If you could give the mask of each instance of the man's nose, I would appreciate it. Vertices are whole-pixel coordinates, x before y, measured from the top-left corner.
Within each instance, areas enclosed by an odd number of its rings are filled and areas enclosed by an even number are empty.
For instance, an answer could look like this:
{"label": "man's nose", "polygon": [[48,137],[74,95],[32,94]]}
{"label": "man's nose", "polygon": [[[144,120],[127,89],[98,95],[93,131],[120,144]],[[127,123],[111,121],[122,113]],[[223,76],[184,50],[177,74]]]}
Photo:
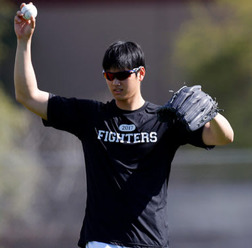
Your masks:
{"label": "man's nose", "polygon": [[120,85],[120,81],[116,78],[115,78],[112,83],[114,85]]}

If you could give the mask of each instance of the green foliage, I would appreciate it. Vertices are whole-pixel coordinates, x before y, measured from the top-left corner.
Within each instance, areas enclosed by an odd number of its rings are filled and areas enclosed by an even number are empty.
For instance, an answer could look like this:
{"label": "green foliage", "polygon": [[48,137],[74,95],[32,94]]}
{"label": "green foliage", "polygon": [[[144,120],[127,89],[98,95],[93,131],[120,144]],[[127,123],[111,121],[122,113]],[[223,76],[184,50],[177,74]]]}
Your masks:
{"label": "green foliage", "polygon": [[[29,120],[27,112],[17,106],[3,88],[2,85],[10,85],[9,81],[4,82],[2,77],[0,84],[0,114],[1,118],[0,125],[0,206],[0,235],[9,228],[13,221],[19,220],[18,221],[23,224],[30,222],[32,216],[31,213],[31,204],[35,190],[39,180],[39,169],[37,157],[34,152],[29,152],[26,146],[24,145],[25,137],[28,132],[28,128]],[[13,5],[6,1],[1,0],[0,15],[0,69],[2,69],[4,62],[8,59],[11,49],[13,49],[13,19],[15,12]]]}
{"label": "green foliage", "polygon": [[1,136],[0,151],[7,150],[11,147],[19,142],[23,132],[27,124],[27,121],[26,121],[24,112],[15,105],[13,101],[11,101],[10,97],[6,94],[2,88],[0,86],[0,97],[1,101],[0,108],[0,117],[1,115],[0,130]]}
{"label": "green foliage", "polygon": [[27,148],[24,144],[25,136],[28,132],[28,125],[29,121],[27,113],[15,105],[0,86],[0,97],[1,101],[0,108],[0,114],[1,118],[0,127],[0,200],[0,217],[1,221],[0,230],[0,235],[14,219],[22,220],[25,222],[30,221],[31,216],[30,213],[30,204],[38,182],[39,172],[38,162],[34,153],[27,151]]}
{"label": "green foliage", "polygon": [[1,0],[0,17],[0,62],[3,62],[5,58],[6,59],[13,44],[13,38],[12,40],[13,34],[15,32],[10,32],[10,30],[13,30],[13,13],[15,13],[14,9],[14,5],[10,3],[11,2],[5,0]]}
{"label": "green foliage", "polygon": [[182,28],[177,39],[174,57],[178,67],[183,70],[189,81],[194,84],[201,84],[204,90],[217,99],[221,108],[225,109],[224,115],[230,120],[235,132],[235,144],[238,146],[251,146],[251,142],[252,134],[250,130],[252,122],[252,107],[251,103],[252,93],[252,33],[251,29],[252,17],[252,2],[248,0],[234,1],[236,0],[221,0],[211,6],[195,5],[192,6],[192,19],[185,24]]}

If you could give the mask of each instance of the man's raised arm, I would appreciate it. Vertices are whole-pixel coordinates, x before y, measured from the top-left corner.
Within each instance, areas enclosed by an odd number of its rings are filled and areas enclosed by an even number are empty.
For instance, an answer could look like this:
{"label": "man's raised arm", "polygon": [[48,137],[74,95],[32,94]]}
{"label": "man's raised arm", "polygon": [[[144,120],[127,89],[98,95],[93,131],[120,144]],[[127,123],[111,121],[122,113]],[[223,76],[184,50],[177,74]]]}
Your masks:
{"label": "man's raised arm", "polygon": [[[27,108],[47,121],[47,108],[49,96],[49,93],[42,91],[38,89],[36,77],[32,63],[31,56],[31,46],[32,38],[35,28],[36,21],[33,17],[29,20],[25,20],[22,16],[21,11],[18,11],[15,17],[14,21],[14,25],[15,31],[17,38],[17,46],[15,62],[14,75],[14,79],[16,99],[19,102]],[[25,5],[22,3],[21,8]]]}

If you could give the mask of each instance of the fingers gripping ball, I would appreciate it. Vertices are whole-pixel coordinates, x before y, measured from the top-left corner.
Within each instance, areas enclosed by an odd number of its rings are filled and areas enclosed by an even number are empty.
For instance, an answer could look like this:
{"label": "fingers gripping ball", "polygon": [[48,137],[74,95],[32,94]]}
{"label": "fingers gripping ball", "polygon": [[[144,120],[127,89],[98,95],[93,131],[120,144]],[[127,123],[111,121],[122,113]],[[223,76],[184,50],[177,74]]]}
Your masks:
{"label": "fingers gripping ball", "polygon": [[201,90],[201,85],[194,85],[196,86],[189,87],[185,86],[180,89],[174,93],[170,101],[159,109],[157,112],[158,118],[161,122],[177,121],[183,124],[188,130],[193,131],[198,129],[214,118],[219,111],[218,107],[218,103],[214,100],[207,94]]}
{"label": "fingers gripping ball", "polygon": [[27,20],[28,20],[32,17],[36,18],[38,11],[37,13],[37,8],[31,3],[29,3],[22,7],[21,11],[23,15],[23,18]]}

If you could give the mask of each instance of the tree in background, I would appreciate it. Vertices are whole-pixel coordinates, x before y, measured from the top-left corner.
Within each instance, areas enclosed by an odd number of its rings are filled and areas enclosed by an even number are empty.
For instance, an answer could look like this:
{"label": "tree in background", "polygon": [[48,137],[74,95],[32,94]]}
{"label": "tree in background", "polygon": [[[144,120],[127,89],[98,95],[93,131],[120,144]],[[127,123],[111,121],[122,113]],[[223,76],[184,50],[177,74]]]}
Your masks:
{"label": "tree in background", "polygon": [[34,202],[34,196],[40,179],[41,173],[37,156],[34,152],[28,152],[27,147],[24,145],[25,135],[28,131],[28,116],[16,106],[14,104],[3,90],[4,89],[0,88],[0,97],[1,101],[0,108],[0,114],[1,118],[0,127],[0,201],[0,218],[1,222],[0,229],[0,235],[6,232],[11,226],[16,221],[24,226],[26,224],[31,224],[35,221],[31,203]]}
{"label": "tree in background", "polygon": [[1,120],[0,123],[0,223],[0,236],[7,232],[8,228],[10,228],[12,223],[16,221],[15,227],[17,223],[23,225],[26,223],[30,223],[35,220],[31,210],[33,197],[38,184],[40,167],[38,165],[38,160],[36,154],[28,151],[24,144],[26,134],[28,133],[29,118],[25,111],[16,104],[6,92],[3,85],[9,85],[9,87],[13,87],[13,82],[5,81],[3,75],[4,64],[12,50],[14,42],[12,38],[13,30],[13,14],[15,13],[15,9],[8,1],[1,1],[0,16],[0,66],[1,70],[0,87],[0,116]]}
{"label": "tree in background", "polygon": [[13,91],[13,72],[12,74],[13,68],[13,62],[15,51],[16,41],[14,32],[13,27],[13,18],[17,8],[16,4],[15,6],[12,1],[5,0],[1,0],[0,15],[0,78],[1,84],[5,87],[3,88],[9,92]]}
{"label": "tree in background", "polygon": [[11,33],[10,31],[13,25],[11,25],[10,19],[10,17],[12,21],[13,15],[13,10],[14,12],[13,5],[8,2],[4,0],[2,0],[1,3],[0,16],[1,20],[0,29],[0,38],[1,36],[0,43],[0,52],[1,50],[0,57],[0,62],[3,62],[7,57],[10,50],[10,43],[14,43],[10,40]]}
{"label": "tree in background", "polygon": [[218,0],[214,4],[206,5],[192,5],[192,19],[183,25],[176,40],[176,46],[174,54],[174,59],[179,67],[184,73],[189,82],[196,84],[202,84],[204,90],[217,99],[220,108],[227,109],[224,113],[233,125],[235,132],[235,144],[238,146],[251,147],[252,132],[250,131],[252,122],[252,107],[251,103],[252,93],[252,34],[251,30],[252,16],[252,2],[249,0],[243,0],[239,1],[233,0]]}
{"label": "tree in background", "polygon": [[[0,240],[0,248],[8,247],[12,247],[12,245],[5,246],[5,244],[18,244],[22,246],[24,241],[31,247],[39,241],[35,240],[43,236],[43,241],[48,243],[53,242],[62,244],[71,232],[78,233],[79,226],[75,223],[82,218],[76,210],[76,217],[67,203],[71,202],[71,207],[79,208],[79,200],[82,207],[83,188],[78,183],[82,183],[84,177],[81,173],[83,169],[83,155],[79,156],[74,154],[66,155],[70,149],[75,151],[75,145],[79,147],[79,143],[75,137],[66,133],[65,135],[55,130],[45,132],[42,124],[41,119],[31,113],[18,105],[9,93],[13,91],[13,68],[10,68],[14,63],[15,50],[16,46],[16,37],[14,33],[13,22],[13,18],[18,6],[13,5],[10,1],[5,0],[1,0],[0,11],[0,118]],[[63,152],[65,156],[54,154],[62,149],[67,149]],[[67,220],[68,225],[65,224],[67,215],[69,217]],[[47,166],[43,166],[46,162]],[[45,241],[44,237],[48,237]]]}

